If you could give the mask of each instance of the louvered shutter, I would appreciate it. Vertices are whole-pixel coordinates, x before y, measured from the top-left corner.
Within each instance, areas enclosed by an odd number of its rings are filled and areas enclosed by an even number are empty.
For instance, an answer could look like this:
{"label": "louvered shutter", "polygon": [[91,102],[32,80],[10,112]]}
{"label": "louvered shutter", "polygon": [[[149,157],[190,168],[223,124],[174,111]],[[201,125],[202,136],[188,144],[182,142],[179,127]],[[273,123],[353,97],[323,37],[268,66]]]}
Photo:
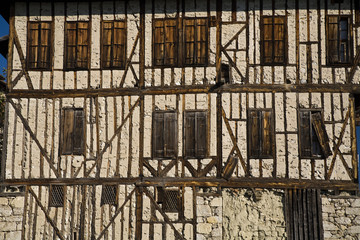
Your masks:
{"label": "louvered shutter", "polygon": [[187,19],[185,20],[184,21],[185,41],[185,64],[193,64],[194,62],[195,41],[195,20],[193,19]]}
{"label": "louvered shutter", "polygon": [[272,120],[271,111],[260,111],[262,117],[261,122],[262,120],[262,127],[261,132],[262,130],[262,148],[261,155],[264,156],[272,156],[272,141],[273,143],[272,136],[272,127],[271,129],[272,124],[271,122]]}
{"label": "louvered shutter", "polygon": [[276,63],[279,63],[284,62],[285,48],[285,39],[286,35],[285,30],[285,19],[281,17],[274,17],[274,60],[272,60]]}
{"label": "louvered shutter", "polygon": [[249,148],[250,156],[253,157],[259,157],[260,153],[260,125],[259,112],[254,110],[249,112],[249,119],[248,123],[249,135],[248,133],[249,141]]}
{"label": "louvered shutter", "polygon": [[262,35],[263,33],[262,55],[262,59],[264,62],[265,63],[270,63],[272,62],[273,50],[273,35],[272,22],[272,18],[268,17],[264,18],[263,19],[263,30]]}
{"label": "louvered shutter", "polygon": [[107,68],[111,66],[111,54],[112,36],[112,25],[114,25],[110,22],[103,22],[102,42],[102,67]]}
{"label": "louvered shutter", "polygon": [[153,117],[153,135],[152,133],[153,139],[153,156],[156,157],[163,157],[164,155],[164,114],[161,112],[154,112]]}
{"label": "louvered shutter", "polygon": [[77,27],[76,22],[67,22],[66,25],[66,55],[65,53],[66,57],[65,62],[66,68],[75,68],[76,66],[76,50],[77,52],[76,45],[76,31]]}
{"label": "louvered shutter", "polygon": [[88,35],[88,22],[78,22],[78,26],[77,47],[77,67],[82,68],[87,68],[88,62],[88,40],[89,42]]}
{"label": "louvered shutter", "polygon": [[50,66],[50,56],[51,36],[51,24],[47,22],[42,22],[41,25],[41,34],[40,38],[41,40],[39,44],[40,44],[40,48],[39,50],[40,52],[39,57],[40,55],[39,64],[38,68],[49,68]]}
{"label": "louvered shutter", "polygon": [[196,157],[204,157],[206,156],[207,148],[207,116],[206,112],[196,112]]}
{"label": "louvered shutter", "polygon": [[310,129],[310,112],[308,111],[301,111],[299,112],[300,122],[300,149],[301,147],[300,152],[302,157],[307,157],[312,156],[311,146]]}
{"label": "louvered shutter", "polygon": [[154,23],[154,32],[153,30],[154,36],[153,35],[154,41],[154,64],[157,65],[164,65],[164,44],[165,38],[164,21],[160,20],[155,20]]}
{"label": "louvered shutter", "polygon": [[311,114],[312,122],[313,129],[314,129],[319,141],[319,143],[323,152],[324,156],[327,157],[331,155],[332,154],[331,151],[329,144],[329,139],[326,131],[325,126],[322,120],[320,112],[316,112]]}
{"label": "louvered shutter", "polygon": [[176,20],[174,19],[169,19],[165,21],[165,65],[169,65],[171,66],[176,64],[177,54],[177,29]]}
{"label": "louvered shutter", "polygon": [[113,52],[113,67],[125,67],[126,55],[126,25],[124,21],[115,21],[114,23]]}
{"label": "louvered shutter", "polygon": [[84,123],[85,119],[84,118],[84,114],[83,110],[77,109],[76,108],[74,116],[73,143],[73,154],[83,154],[84,152]]}

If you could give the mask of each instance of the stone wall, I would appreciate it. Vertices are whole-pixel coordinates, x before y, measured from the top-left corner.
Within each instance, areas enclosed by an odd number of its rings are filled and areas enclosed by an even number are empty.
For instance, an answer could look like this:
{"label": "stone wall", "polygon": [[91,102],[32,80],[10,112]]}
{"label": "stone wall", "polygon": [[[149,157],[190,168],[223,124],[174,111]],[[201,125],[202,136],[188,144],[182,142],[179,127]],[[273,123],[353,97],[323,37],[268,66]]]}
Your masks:
{"label": "stone wall", "polygon": [[339,239],[360,239],[360,197],[350,196],[346,195],[334,196],[327,196],[323,195],[322,198],[323,223],[324,231],[324,239],[332,240]]}
{"label": "stone wall", "polygon": [[19,196],[20,197],[0,197],[0,240],[10,239],[15,240],[21,239],[22,223],[23,216],[24,198]]}

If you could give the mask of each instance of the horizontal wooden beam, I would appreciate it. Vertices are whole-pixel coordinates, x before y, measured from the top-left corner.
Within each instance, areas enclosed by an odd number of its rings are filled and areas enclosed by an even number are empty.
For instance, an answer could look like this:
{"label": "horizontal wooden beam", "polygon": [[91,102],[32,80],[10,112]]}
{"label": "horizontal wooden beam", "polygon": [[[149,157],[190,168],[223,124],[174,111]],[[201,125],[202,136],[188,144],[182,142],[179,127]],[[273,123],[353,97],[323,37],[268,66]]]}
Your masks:
{"label": "horizontal wooden beam", "polygon": [[360,93],[360,85],[350,84],[227,84],[222,86],[212,85],[180,86],[159,87],[137,88],[123,88],[101,89],[55,90],[13,90],[5,95],[9,98],[64,98],[87,97],[96,97],[127,96],[135,95],[139,96],[144,95],[158,95],[181,94],[208,93],[233,93],[240,92],[244,93],[249,92],[319,92],[342,93],[352,93],[356,94]]}
{"label": "horizontal wooden beam", "polygon": [[52,179],[13,179],[4,180],[0,185],[1,186],[20,185],[43,186],[47,186],[51,184],[74,185],[91,185],[114,184],[126,185],[147,186],[187,186],[210,187],[253,188],[271,188],[284,189],[297,188],[301,189],[308,188],[322,189],[343,190],[354,191],[358,189],[358,184],[350,181],[328,180],[285,179],[263,178],[232,178],[228,181],[220,178],[211,178],[207,177],[199,178],[182,178],[160,177],[154,177],[152,178],[146,177],[144,178],[74,178]]}

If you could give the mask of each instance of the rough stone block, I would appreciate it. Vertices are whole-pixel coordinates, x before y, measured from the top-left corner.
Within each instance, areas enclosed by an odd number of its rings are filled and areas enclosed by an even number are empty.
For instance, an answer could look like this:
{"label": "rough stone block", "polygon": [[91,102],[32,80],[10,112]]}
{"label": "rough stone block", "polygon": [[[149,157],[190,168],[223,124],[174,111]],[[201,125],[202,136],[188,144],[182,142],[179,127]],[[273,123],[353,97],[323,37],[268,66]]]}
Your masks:
{"label": "rough stone block", "polygon": [[217,207],[222,206],[222,198],[214,198],[210,203],[211,206],[213,207]]}
{"label": "rough stone block", "polygon": [[324,205],[326,206],[322,206],[322,211],[326,213],[334,213],[335,211],[335,209],[333,205]]}
{"label": "rough stone block", "polygon": [[205,234],[209,234],[212,230],[212,225],[208,223],[199,223],[197,226],[197,232],[200,233]]}
{"label": "rough stone block", "polygon": [[338,230],[338,227],[334,224],[330,222],[325,221],[324,220],[323,225],[324,230],[332,231],[333,230]]}
{"label": "rough stone block", "polygon": [[335,218],[335,221],[340,224],[346,225],[351,223],[351,219],[346,217],[338,217],[340,218]]}
{"label": "rough stone block", "polygon": [[360,208],[355,208],[349,207],[345,209],[345,213],[347,214],[354,215],[360,215]]}
{"label": "rough stone block", "polygon": [[360,234],[360,225],[356,225],[358,226],[352,226],[347,229],[347,232],[351,234]]}
{"label": "rough stone block", "polygon": [[208,217],[207,220],[208,223],[214,224],[219,222],[217,218],[218,217],[212,216],[210,217]]}
{"label": "rough stone block", "polygon": [[20,240],[21,238],[21,231],[16,231],[7,233],[6,232],[5,239],[17,240]]}
{"label": "rough stone block", "polygon": [[22,197],[18,197],[14,198],[14,199],[10,201],[10,205],[13,207],[18,208],[23,208],[24,204],[24,198]]}
{"label": "rough stone block", "polygon": [[4,197],[0,197],[0,205],[8,205],[8,199]]}
{"label": "rough stone block", "polygon": [[200,216],[211,216],[211,210],[210,206],[206,205],[197,205],[197,215]]}
{"label": "rough stone block", "polygon": [[0,229],[3,231],[7,232],[11,231],[15,231],[16,229],[16,225],[18,225],[14,222],[0,222]]}
{"label": "rough stone block", "polygon": [[12,215],[12,210],[10,206],[0,206],[0,216],[4,216],[4,217]]}
{"label": "rough stone block", "polygon": [[[360,207],[360,199],[356,199],[352,202],[351,207]],[[360,216],[360,213],[359,214]]]}

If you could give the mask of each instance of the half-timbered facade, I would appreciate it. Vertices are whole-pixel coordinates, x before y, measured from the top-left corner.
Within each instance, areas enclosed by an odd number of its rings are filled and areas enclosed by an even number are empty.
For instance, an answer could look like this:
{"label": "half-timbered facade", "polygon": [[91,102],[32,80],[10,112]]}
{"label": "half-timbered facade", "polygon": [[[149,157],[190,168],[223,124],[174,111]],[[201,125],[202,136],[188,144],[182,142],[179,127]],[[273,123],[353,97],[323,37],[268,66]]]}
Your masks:
{"label": "half-timbered facade", "polygon": [[[132,0],[128,1],[93,1],[15,2],[11,5],[5,137],[0,179],[4,192],[10,186],[24,186],[22,194],[24,201],[21,225],[21,239],[213,239],[245,238],[242,222],[237,222],[238,230],[232,227],[234,219],[227,215],[238,199],[251,195],[252,202],[267,201],[265,196],[283,194],[284,225],[278,231],[263,236],[294,239],[324,239],[320,191],[356,191],[358,184],[358,159],[356,149],[356,133],[357,111],[360,107],[360,47],[360,6],[357,0],[320,0],[316,1],[284,0],[231,0],[227,1],[197,0]],[[260,234],[261,230],[258,226],[252,230]]]}

